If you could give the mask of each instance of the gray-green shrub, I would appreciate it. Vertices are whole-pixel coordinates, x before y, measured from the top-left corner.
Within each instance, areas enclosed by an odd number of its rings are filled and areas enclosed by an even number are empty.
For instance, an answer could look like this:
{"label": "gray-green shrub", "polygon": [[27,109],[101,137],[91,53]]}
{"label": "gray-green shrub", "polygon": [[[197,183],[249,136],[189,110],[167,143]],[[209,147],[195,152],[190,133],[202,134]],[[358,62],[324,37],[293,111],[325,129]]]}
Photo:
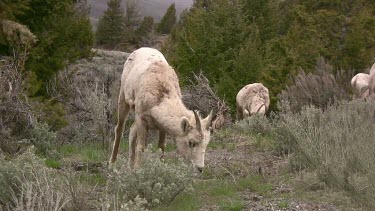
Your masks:
{"label": "gray-green shrub", "polygon": [[26,151],[26,152],[11,160],[0,159],[0,208],[1,210],[1,205],[5,208],[16,210],[60,210],[65,207],[69,200],[69,195],[63,192],[63,184],[59,177],[56,176],[56,172],[44,166],[42,160],[35,156],[33,146]]}
{"label": "gray-green shrub", "polygon": [[100,205],[100,209],[103,211],[147,211],[147,208],[144,207],[147,205],[147,201],[143,198],[137,197],[133,200],[127,201],[124,198],[124,196],[119,196],[119,194],[110,194],[105,196],[102,200]]}
{"label": "gray-green shrub", "polygon": [[301,70],[294,80],[294,84],[288,87],[278,95],[279,101],[279,109],[284,110],[287,108],[294,112],[300,112],[303,106],[312,105],[324,109],[328,106],[331,105],[337,101],[351,99],[350,86],[351,74],[344,74],[344,71],[338,71],[335,75],[333,72],[332,67],[322,59],[319,60],[314,73],[307,73],[303,70]]}
{"label": "gray-green shrub", "polygon": [[289,114],[283,116],[282,123],[284,128],[294,139],[295,143],[293,147],[294,154],[291,160],[293,166],[308,168],[318,171],[320,180],[331,186],[345,190],[355,199],[362,204],[372,207],[375,207],[375,146],[374,142],[375,138],[375,100],[356,100],[351,102],[343,101],[339,102],[334,106],[328,106],[325,111],[311,106],[302,108],[300,114]]}
{"label": "gray-green shrub", "polygon": [[0,157],[0,210],[4,209],[19,210],[90,210],[97,206],[97,199],[102,197],[103,192],[93,192],[97,189],[85,183],[82,179],[87,173],[78,172],[67,169],[64,171],[56,170],[45,166],[44,160],[35,155],[36,150],[33,145],[27,149],[24,153],[12,159],[5,159],[5,157]]}
{"label": "gray-green shrub", "polygon": [[123,201],[127,202],[131,200],[134,201],[137,197],[144,198],[147,202],[149,207],[154,206],[160,203],[168,203],[173,200],[176,196],[184,191],[189,191],[192,187],[192,170],[191,166],[181,161],[174,163],[160,161],[160,153],[152,153],[147,149],[142,155],[143,161],[141,169],[133,170],[129,169],[126,160],[121,158],[114,166],[109,178],[108,189],[112,194],[118,194],[123,197]]}
{"label": "gray-green shrub", "polygon": [[240,131],[241,132],[246,133],[250,132],[252,133],[266,135],[266,134],[270,134],[272,130],[272,120],[268,119],[265,115],[260,114],[256,114],[251,116],[240,121],[233,125],[233,128]]}
{"label": "gray-green shrub", "polygon": [[51,155],[52,146],[56,143],[56,133],[52,131],[50,131],[50,126],[48,125],[49,124],[36,122],[32,130],[32,134],[31,143],[37,148],[37,152],[42,154],[43,156],[47,156]]}

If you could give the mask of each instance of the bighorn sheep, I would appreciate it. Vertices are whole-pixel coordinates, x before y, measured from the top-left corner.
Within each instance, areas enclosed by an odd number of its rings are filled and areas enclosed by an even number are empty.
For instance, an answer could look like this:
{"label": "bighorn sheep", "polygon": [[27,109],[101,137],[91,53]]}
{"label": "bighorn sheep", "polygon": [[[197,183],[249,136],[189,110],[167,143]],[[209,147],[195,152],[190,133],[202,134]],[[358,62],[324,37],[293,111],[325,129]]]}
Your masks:
{"label": "bighorn sheep", "polygon": [[124,64],[124,68],[121,79],[121,86],[118,101],[118,121],[115,130],[115,137],[112,154],[109,162],[113,164],[116,160],[120,141],[124,127],[124,123],[130,110],[135,111],[135,121],[131,127],[129,135],[130,155],[129,162],[130,167],[137,168],[140,166],[140,155],[144,150],[148,129],[155,129],[159,131],[159,136],[158,147],[162,149],[163,155],[166,144],[166,133],[175,138],[178,152],[184,156],[190,158],[195,167],[201,172],[204,166],[204,159],[206,148],[210,140],[210,130],[212,118],[212,112],[203,120],[196,111],[188,110],[183,103],[178,78],[174,70],[167,62],[162,53],[155,49],[143,47],[137,50],[132,53]]}
{"label": "bighorn sheep", "polygon": [[244,86],[238,93],[236,97],[237,115],[237,120],[241,120],[253,114],[258,113],[265,114],[269,107],[270,102],[269,97],[269,92],[267,88],[260,83],[254,83]]}
{"label": "bighorn sheep", "polygon": [[358,73],[353,77],[351,81],[351,85],[353,89],[354,94],[362,98],[367,97],[369,94],[369,85],[370,75],[365,73]]}
{"label": "bighorn sheep", "polygon": [[375,93],[375,64],[373,64],[373,65],[369,71],[369,74],[363,73],[359,73],[354,76],[351,81],[352,89],[353,87],[354,94],[362,98],[365,98]]}

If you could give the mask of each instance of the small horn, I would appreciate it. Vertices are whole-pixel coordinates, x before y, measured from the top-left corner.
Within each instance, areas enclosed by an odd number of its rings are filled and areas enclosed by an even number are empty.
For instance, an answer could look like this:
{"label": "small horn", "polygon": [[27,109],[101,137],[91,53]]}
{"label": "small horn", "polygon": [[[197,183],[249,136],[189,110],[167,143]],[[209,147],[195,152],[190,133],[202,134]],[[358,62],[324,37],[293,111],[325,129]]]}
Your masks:
{"label": "small horn", "polygon": [[258,109],[256,113],[260,113],[259,112],[262,107],[266,107],[265,106],[264,102]]}
{"label": "small horn", "polygon": [[212,123],[213,115],[212,116],[213,111],[211,110],[208,116],[206,127],[206,130],[208,130]]}
{"label": "small horn", "polygon": [[196,121],[196,124],[198,131],[201,131],[201,124],[199,116],[197,111],[193,111]]}

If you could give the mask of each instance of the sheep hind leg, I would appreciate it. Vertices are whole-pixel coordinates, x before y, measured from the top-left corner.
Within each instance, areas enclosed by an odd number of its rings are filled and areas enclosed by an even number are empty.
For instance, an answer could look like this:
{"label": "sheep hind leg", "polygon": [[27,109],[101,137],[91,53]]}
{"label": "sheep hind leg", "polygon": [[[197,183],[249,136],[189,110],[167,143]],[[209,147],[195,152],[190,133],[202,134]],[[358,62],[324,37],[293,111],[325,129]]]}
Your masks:
{"label": "sheep hind leg", "polygon": [[136,144],[135,154],[134,163],[134,168],[139,168],[141,164],[141,155],[145,148],[148,129],[147,131],[147,122],[143,121],[141,117],[137,116],[136,117],[136,123],[135,121],[136,127],[136,135],[137,133]]}
{"label": "sheep hind leg", "polygon": [[119,96],[118,103],[118,121],[115,130],[115,139],[113,143],[113,147],[111,156],[109,162],[109,164],[111,164],[115,162],[117,157],[119,146],[119,145],[122,135],[124,128],[125,122],[130,110],[130,106],[125,102],[125,97],[123,93],[121,91]]}
{"label": "sheep hind leg", "polygon": [[237,106],[237,109],[236,120],[239,121],[243,119],[244,118],[243,114],[243,110],[242,107],[237,104],[236,108]]}
{"label": "sheep hind leg", "polygon": [[162,154],[161,159],[163,159],[165,154],[166,142],[166,133],[164,131],[160,130],[159,129],[159,134],[158,147],[162,150]]}

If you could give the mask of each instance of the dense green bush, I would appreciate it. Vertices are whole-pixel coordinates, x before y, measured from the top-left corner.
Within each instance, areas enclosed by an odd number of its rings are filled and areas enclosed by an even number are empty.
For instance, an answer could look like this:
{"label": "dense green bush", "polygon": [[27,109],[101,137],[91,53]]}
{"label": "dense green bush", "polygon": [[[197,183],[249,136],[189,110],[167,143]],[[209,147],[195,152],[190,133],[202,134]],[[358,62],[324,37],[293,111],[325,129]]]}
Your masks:
{"label": "dense green bush", "polygon": [[[235,103],[235,96],[240,89],[247,84],[261,82],[270,90],[271,104],[271,110],[276,110],[277,95],[291,83],[293,77],[297,74],[299,69],[303,69],[307,75],[314,70],[315,63],[320,57],[324,57],[334,68],[332,74],[341,69],[345,70],[345,75],[350,75],[349,70],[354,69],[360,71],[367,68],[372,64],[375,53],[375,39],[366,35],[375,33],[375,19],[373,15],[375,6],[375,2],[365,1],[353,1],[349,0],[317,2],[313,0],[299,1],[258,0],[208,1],[195,1],[191,9],[183,14],[172,32],[169,40],[163,49],[168,59],[184,79],[191,77],[192,73],[202,71],[212,83],[219,95],[234,107]],[[311,77],[312,80],[321,82],[319,78]],[[327,82],[332,83],[328,77]]]}
{"label": "dense green bush", "polygon": [[[36,44],[29,52],[25,65],[26,71],[34,73],[37,77],[30,86],[34,86],[35,92],[31,95],[40,94],[45,95],[46,84],[55,73],[67,66],[69,63],[81,58],[85,58],[90,56],[93,43],[93,35],[88,16],[87,1],[79,1],[65,0],[61,1],[53,0],[30,0],[28,1],[18,2],[2,1],[1,6],[5,12],[1,12],[4,19],[8,19],[28,27],[37,40]],[[15,44],[4,38],[4,32],[0,30],[0,53],[3,55],[13,55],[14,49],[18,48],[20,43]],[[0,29],[2,24],[2,19],[0,22]]]}

